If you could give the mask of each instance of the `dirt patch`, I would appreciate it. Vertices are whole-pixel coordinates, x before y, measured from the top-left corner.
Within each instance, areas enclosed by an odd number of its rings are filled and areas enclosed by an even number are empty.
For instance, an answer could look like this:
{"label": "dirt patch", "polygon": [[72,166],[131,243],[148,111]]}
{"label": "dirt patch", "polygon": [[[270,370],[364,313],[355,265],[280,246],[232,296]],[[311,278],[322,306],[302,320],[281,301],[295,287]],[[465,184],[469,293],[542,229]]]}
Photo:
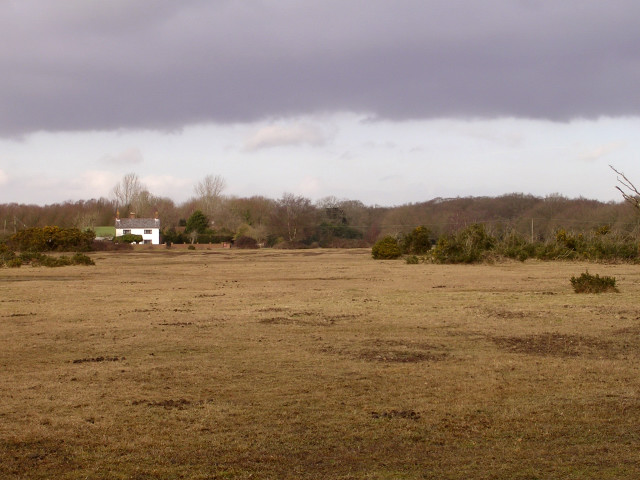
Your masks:
{"label": "dirt patch", "polygon": [[375,419],[407,419],[416,421],[420,419],[421,415],[413,410],[394,410],[380,412],[374,411],[370,412],[371,417]]}
{"label": "dirt patch", "polygon": [[358,358],[368,361],[376,361],[388,363],[414,363],[432,361],[439,361],[443,360],[447,357],[447,353],[435,353],[423,351],[409,350],[393,350],[385,349],[383,350],[375,349],[373,350],[363,350],[358,356]]}
{"label": "dirt patch", "polygon": [[545,315],[545,312],[537,311],[517,310],[498,308],[480,308],[481,312],[485,315],[489,317],[505,319],[514,319],[535,318],[539,318]]}
{"label": "dirt patch", "polygon": [[325,347],[323,351],[329,353],[336,353],[360,360],[371,362],[394,363],[412,363],[442,361],[448,357],[448,353],[444,352],[442,348],[430,344],[398,340],[372,340],[364,343],[354,349],[345,349],[341,350],[330,347]]}
{"label": "dirt patch", "polygon": [[295,322],[292,318],[286,317],[269,317],[271,318],[266,318],[259,320],[259,323],[265,324],[280,325],[290,325],[295,323]]}
{"label": "dirt patch", "polygon": [[107,356],[105,357],[101,356],[99,357],[85,358],[73,360],[72,363],[76,364],[85,363],[92,363],[109,362],[113,362],[122,361],[126,359],[125,357],[121,357],[113,356],[114,357]]}
{"label": "dirt patch", "polygon": [[544,356],[575,357],[583,355],[592,355],[610,357],[618,353],[619,349],[611,342],[588,336],[554,333],[546,333],[537,335],[502,337],[492,337],[491,340],[500,348],[510,352]]}
{"label": "dirt patch", "polygon": [[289,315],[281,315],[260,319],[259,323],[265,324],[280,325],[320,326],[330,326],[335,324],[340,321],[357,318],[361,315],[353,314],[342,314],[328,315],[312,311],[305,311],[289,312],[285,309],[281,308],[269,308],[260,310],[262,312],[284,313]]}
{"label": "dirt patch", "polygon": [[142,400],[136,400],[131,403],[133,406],[144,405],[150,407],[158,407],[170,410],[170,409],[183,410],[188,407],[201,406],[212,402],[212,400],[208,400],[192,401],[182,398],[178,399],[171,399],[156,401],[152,401],[144,399]]}

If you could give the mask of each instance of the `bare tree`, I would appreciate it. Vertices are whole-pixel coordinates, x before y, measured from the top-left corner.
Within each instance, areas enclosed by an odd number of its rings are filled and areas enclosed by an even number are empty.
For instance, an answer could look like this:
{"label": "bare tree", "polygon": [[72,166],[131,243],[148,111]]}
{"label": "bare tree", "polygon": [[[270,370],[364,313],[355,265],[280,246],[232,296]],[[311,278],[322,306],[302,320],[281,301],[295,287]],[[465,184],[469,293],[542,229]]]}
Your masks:
{"label": "bare tree", "polygon": [[640,212],[640,192],[636,186],[626,177],[624,173],[620,172],[611,165],[609,165],[612,170],[618,175],[617,180],[620,185],[616,186],[616,187],[621,193],[624,199],[635,208]]}
{"label": "bare tree", "polygon": [[[133,173],[127,173],[122,179],[122,180],[115,185],[112,191],[116,201],[117,207],[121,207],[130,208],[135,203],[137,199],[145,189],[137,174]],[[128,212],[122,212],[126,214]]]}
{"label": "bare tree", "polygon": [[212,216],[215,212],[216,207],[219,205],[222,194],[227,185],[225,179],[219,175],[208,175],[195,185],[194,189],[197,199],[201,203],[201,208],[205,214]]}
{"label": "bare tree", "polygon": [[278,200],[272,216],[273,226],[280,230],[278,232],[290,242],[297,241],[307,233],[306,231],[314,224],[316,211],[313,205],[309,199],[301,196],[297,196],[290,193],[286,193]]}

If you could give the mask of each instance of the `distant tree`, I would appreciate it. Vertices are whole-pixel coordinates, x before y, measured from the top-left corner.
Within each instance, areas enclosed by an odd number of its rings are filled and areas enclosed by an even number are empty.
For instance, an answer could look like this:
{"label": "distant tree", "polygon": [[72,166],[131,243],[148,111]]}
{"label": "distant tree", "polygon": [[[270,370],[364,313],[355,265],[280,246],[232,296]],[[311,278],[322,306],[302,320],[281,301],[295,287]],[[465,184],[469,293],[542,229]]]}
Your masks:
{"label": "distant tree", "polygon": [[289,193],[285,193],[277,202],[272,218],[273,220],[273,225],[284,238],[290,242],[301,241],[310,228],[314,226],[315,221],[316,211],[311,201],[307,198]]}
{"label": "distant tree", "polygon": [[[113,188],[112,192],[118,207],[123,208],[132,208],[132,207],[146,189],[140,180],[137,174],[133,173],[127,173]],[[121,212],[125,214],[129,212]]]}
{"label": "distant tree", "polygon": [[209,220],[205,214],[201,210],[197,210],[187,219],[185,233],[191,233],[202,234],[206,232],[209,227]]}
{"label": "distant tree", "polygon": [[222,193],[226,188],[227,184],[224,178],[219,175],[208,175],[195,185],[194,190],[196,195],[196,199],[200,204],[201,208],[206,215],[214,215],[222,197]]}

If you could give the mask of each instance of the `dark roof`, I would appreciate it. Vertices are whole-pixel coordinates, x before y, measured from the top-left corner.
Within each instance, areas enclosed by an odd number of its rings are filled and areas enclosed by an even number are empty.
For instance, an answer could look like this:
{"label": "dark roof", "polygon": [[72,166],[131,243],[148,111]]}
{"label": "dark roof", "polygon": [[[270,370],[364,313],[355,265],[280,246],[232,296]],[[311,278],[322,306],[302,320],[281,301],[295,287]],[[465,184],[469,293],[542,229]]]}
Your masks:
{"label": "dark roof", "polygon": [[160,228],[160,220],[153,218],[125,218],[121,219],[117,219],[115,224],[116,228],[124,228],[128,229],[137,228]]}

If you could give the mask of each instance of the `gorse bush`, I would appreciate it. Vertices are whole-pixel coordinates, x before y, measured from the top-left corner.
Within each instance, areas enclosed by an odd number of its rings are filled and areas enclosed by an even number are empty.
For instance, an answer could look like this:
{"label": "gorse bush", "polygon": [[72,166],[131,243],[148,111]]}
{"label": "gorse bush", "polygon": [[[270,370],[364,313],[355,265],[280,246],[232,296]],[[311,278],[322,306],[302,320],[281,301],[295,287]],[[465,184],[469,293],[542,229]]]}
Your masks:
{"label": "gorse bush", "polygon": [[419,226],[409,233],[402,236],[399,243],[400,249],[403,254],[422,255],[428,252],[431,248],[431,233],[429,229],[423,226]]}
{"label": "gorse bush", "polygon": [[16,250],[40,252],[45,251],[87,251],[91,250],[95,236],[94,231],[82,231],[76,228],[62,228],[54,226],[49,226],[41,228],[30,228],[17,232],[8,239],[9,246]]}
{"label": "gorse bush", "polygon": [[439,263],[471,263],[483,260],[492,249],[496,243],[496,239],[487,233],[484,225],[480,224],[474,224],[456,234],[452,234],[441,236],[432,251],[431,257],[434,262]]}
{"label": "gorse bush", "polygon": [[24,252],[7,262],[7,266],[16,267],[27,264],[34,266],[57,267],[76,265],[95,265],[95,262],[88,256],[81,253],[77,253],[70,257],[63,255],[57,257],[44,254],[37,252]]}
{"label": "gorse bush", "polygon": [[88,256],[84,254],[80,253],[76,253],[71,257],[71,261],[73,265],[86,265],[88,266],[95,265],[95,262]]}
{"label": "gorse bush", "polygon": [[391,236],[386,236],[378,241],[372,248],[372,257],[375,259],[394,259],[399,258],[402,254],[401,250],[398,243],[397,239]]}
{"label": "gorse bush", "polygon": [[595,276],[585,272],[578,277],[572,276],[570,281],[576,293],[593,293],[614,292],[618,292],[616,285],[616,281],[615,277],[604,276],[600,277],[597,273]]}
{"label": "gorse bush", "polygon": [[559,229],[547,240],[531,241],[528,237],[511,230],[494,235],[488,232],[483,224],[474,224],[455,233],[441,235],[433,248],[427,249],[430,245],[429,232],[425,227],[419,227],[409,234],[400,237],[399,241],[392,237],[387,237],[379,242],[373,258],[399,258],[394,245],[398,245],[401,255],[419,255],[423,261],[437,263],[470,263],[495,260],[501,258],[509,258],[524,261],[528,259],[551,260],[620,261],[635,262],[640,260],[638,240],[633,234],[612,232],[606,225],[591,232],[577,234],[564,229]]}
{"label": "gorse bush", "polygon": [[0,243],[0,267],[5,265],[10,266],[21,266],[19,265],[9,265],[9,262],[12,262],[16,256],[14,252],[4,243]]}
{"label": "gorse bush", "polygon": [[499,255],[509,258],[516,259],[522,261],[535,256],[535,245],[531,243],[523,236],[514,231],[510,231],[500,240],[495,243],[495,252]]}

